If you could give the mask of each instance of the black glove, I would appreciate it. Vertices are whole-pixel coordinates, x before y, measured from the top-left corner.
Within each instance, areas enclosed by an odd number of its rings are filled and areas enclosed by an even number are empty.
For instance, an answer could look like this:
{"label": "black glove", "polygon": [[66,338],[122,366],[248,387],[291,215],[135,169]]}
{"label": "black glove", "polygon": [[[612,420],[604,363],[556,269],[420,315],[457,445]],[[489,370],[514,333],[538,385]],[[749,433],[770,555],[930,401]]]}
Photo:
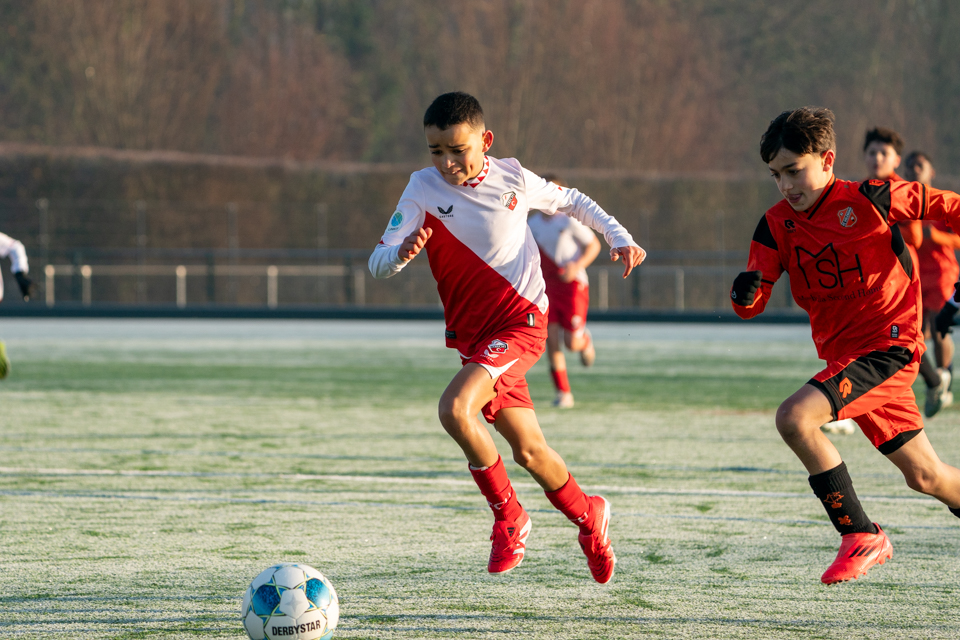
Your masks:
{"label": "black glove", "polygon": [[934,326],[936,331],[943,337],[952,332],[952,328],[954,324],[954,318],[959,309],[948,300],[934,319]]}
{"label": "black glove", "polygon": [[762,271],[752,271],[748,272],[742,272],[735,278],[730,295],[733,303],[743,306],[749,306],[754,303],[756,293],[760,286],[762,275]]}
{"label": "black glove", "polygon": [[23,272],[16,272],[14,275],[20,288],[24,300],[28,301],[34,290],[34,282],[26,276]]}

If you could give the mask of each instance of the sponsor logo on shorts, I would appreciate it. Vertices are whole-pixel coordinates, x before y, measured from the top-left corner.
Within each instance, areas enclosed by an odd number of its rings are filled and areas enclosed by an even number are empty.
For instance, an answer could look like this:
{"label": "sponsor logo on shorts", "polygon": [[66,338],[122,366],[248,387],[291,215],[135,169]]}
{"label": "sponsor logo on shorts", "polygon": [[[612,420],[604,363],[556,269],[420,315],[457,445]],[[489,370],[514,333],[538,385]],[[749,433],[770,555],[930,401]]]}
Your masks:
{"label": "sponsor logo on shorts", "polygon": [[400,227],[403,221],[403,216],[400,211],[396,211],[391,218],[388,229],[394,229]]}
{"label": "sponsor logo on shorts", "polygon": [[515,191],[511,191],[505,193],[500,196],[500,200],[503,206],[504,206],[510,210],[514,210],[518,203],[518,200]]}
{"label": "sponsor logo on shorts", "polygon": [[534,327],[536,326],[535,319],[535,314],[533,313],[528,313],[527,316],[527,326],[530,327]]}
{"label": "sponsor logo on shorts", "polygon": [[834,509],[838,509],[842,507],[841,499],[845,496],[839,492],[833,492],[826,495],[822,502],[830,505]]}
{"label": "sponsor logo on shorts", "polygon": [[445,338],[448,339],[454,340],[458,337],[457,336],[456,332],[452,330],[445,330]]}
{"label": "sponsor logo on shorts", "polygon": [[852,384],[848,377],[844,377],[839,384],[839,391],[844,399],[852,393]]}
{"label": "sponsor logo on shorts", "polygon": [[891,326],[890,337],[894,339],[895,339],[899,337],[900,330],[898,325],[893,325]]}
{"label": "sponsor logo on shorts", "polygon": [[857,218],[852,207],[847,207],[847,208],[838,212],[838,218],[842,227],[847,228],[852,227],[857,222]]}
{"label": "sponsor logo on shorts", "polygon": [[507,343],[498,339],[494,339],[486,348],[484,351],[484,356],[494,359],[501,355],[505,354],[509,348]]}

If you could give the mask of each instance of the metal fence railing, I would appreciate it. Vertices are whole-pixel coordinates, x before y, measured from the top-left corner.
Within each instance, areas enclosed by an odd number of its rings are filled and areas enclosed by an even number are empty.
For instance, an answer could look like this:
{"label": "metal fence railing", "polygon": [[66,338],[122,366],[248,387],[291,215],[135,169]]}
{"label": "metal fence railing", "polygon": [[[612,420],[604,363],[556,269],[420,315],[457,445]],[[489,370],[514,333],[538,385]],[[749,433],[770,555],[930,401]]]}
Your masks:
{"label": "metal fence railing", "polygon": [[[365,263],[348,254],[338,262],[326,264],[259,263],[223,264],[216,261],[142,264],[52,263],[32,271],[39,287],[36,298],[50,308],[60,305],[95,306],[99,304],[172,305],[179,307],[220,304],[271,308],[300,305],[338,305],[419,306],[440,304],[437,290],[426,261],[412,263],[393,279],[377,280],[370,275]],[[587,270],[591,285],[591,308],[601,311],[623,309],[675,311],[729,310],[728,288],[741,267],[680,264],[645,264],[624,280],[621,266],[592,266]],[[794,309],[785,278],[775,288],[768,307],[784,309]]]}

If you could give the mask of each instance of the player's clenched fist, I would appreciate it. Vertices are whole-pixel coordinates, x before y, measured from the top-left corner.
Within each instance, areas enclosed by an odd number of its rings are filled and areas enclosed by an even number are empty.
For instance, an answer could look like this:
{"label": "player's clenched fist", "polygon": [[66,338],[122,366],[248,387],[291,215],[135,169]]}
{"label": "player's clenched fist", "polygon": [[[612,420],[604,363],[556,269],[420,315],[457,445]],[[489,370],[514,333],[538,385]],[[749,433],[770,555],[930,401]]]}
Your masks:
{"label": "player's clenched fist", "polygon": [[398,255],[405,263],[418,255],[432,234],[432,228],[420,228],[419,230],[406,237],[399,247]]}
{"label": "player's clenched fist", "polygon": [[731,291],[731,298],[734,303],[743,306],[750,306],[754,303],[756,293],[760,286],[762,275],[762,271],[750,271],[748,272],[741,272],[735,279]]}
{"label": "player's clenched fist", "polygon": [[641,248],[637,246],[627,246],[611,248],[610,255],[612,261],[616,261],[622,257],[625,269],[622,277],[626,278],[635,266],[639,266],[646,257],[646,252]]}

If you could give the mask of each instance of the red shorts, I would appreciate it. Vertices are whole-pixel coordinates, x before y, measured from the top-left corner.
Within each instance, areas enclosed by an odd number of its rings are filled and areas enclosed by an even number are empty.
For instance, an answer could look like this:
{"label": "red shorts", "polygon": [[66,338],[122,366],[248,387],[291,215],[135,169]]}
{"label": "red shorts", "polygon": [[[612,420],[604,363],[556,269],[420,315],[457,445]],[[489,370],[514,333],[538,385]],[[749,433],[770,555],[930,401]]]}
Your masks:
{"label": "red shorts", "polygon": [[534,326],[516,325],[492,333],[477,344],[481,345],[473,355],[468,357],[461,353],[462,365],[477,363],[484,367],[496,381],[494,387],[497,396],[482,408],[482,415],[488,423],[494,423],[496,415],[502,408],[515,407],[534,408],[525,377],[526,372],[536,363],[544,352],[547,333],[546,328],[546,317],[536,309],[534,315]]}
{"label": "red shorts", "polygon": [[864,354],[854,354],[828,364],[827,368],[815,375],[809,383],[822,391],[830,400],[836,420],[852,418],[876,448],[885,455],[892,453],[919,433],[924,426],[911,388],[919,369],[921,350],[911,351],[903,347],[894,346],[884,351],[874,351]]}
{"label": "red shorts", "polygon": [[578,334],[584,332],[589,305],[589,285],[576,281],[567,283],[552,279],[546,281],[546,290],[549,303],[549,324],[557,323],[566,331]]}

